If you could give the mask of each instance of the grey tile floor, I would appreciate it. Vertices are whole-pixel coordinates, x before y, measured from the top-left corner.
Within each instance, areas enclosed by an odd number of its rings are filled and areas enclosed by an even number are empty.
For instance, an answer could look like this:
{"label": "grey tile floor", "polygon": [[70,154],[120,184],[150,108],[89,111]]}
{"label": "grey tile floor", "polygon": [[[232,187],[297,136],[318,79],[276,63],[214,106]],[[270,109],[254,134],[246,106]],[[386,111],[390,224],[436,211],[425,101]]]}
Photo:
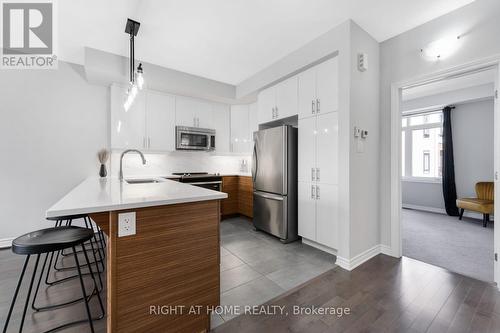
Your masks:
{"label": "grey tile floor", "polygon": [[[288,244],[283,244],[276,238],[262,232],[254,231],[250,220],[238,217],[221,221],[221,306],[238,305],[242,307],[249,305],[259,305],[335,267],[335,256],[326,253],[304,244],[299,241]],[[237,316],[232,313],[224,313],[220,315],[214,314],[212,318],[212,327],[215,327]]]}

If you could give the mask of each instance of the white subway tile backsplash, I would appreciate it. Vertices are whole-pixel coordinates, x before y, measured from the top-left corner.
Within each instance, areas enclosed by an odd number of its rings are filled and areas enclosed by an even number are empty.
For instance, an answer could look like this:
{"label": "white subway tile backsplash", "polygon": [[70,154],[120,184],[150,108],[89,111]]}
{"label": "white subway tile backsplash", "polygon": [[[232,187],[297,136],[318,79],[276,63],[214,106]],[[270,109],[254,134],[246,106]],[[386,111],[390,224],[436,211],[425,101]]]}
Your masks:
{"label": "white subway tile backsplash", "polygon": [[[168,175],[174,172],[203,172],[227,174],[238,173],[242,173],[242,161],[245,160],[247,167],[245,170],[250,171],[249,165],[251,165],[251,156],[219,156],[203,152],[172,152],[168,153],[146,153],[145,157],[147,161],[146,165],[142,165],[140,157],[133,153],[129,153],[124,157],[123,166],[123,170],[125,177],[154,176]],[[110,176],[117,176],[119,170],[120,152],[113,152],[111,156],[111,172]]]}

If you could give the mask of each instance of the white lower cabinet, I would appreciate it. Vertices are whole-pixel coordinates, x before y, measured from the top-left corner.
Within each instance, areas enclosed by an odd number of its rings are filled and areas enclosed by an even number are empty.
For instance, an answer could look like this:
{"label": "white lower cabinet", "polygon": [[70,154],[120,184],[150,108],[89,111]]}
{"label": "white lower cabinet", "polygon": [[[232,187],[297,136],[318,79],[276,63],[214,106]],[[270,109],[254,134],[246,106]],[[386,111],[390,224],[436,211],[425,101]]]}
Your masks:
{"label": "white lower cabinet", "polygon": [[301,236],[310,240],[316,240],[316,211],[315,188],[315,184],[308,182],[298,182],[298,232]]}
{"label": "white lower cabinet", "polygon": [[338,186],[318,183],[316,187],[316,242],[334,249],[338,249]]}
{"label": "white lower cabinet", "polygon": [[334,249],[338,249],[338,189],[337,185],[332,185],[307,182],[298,182],[298,231],[299,235],[307,239],[328,247]]}

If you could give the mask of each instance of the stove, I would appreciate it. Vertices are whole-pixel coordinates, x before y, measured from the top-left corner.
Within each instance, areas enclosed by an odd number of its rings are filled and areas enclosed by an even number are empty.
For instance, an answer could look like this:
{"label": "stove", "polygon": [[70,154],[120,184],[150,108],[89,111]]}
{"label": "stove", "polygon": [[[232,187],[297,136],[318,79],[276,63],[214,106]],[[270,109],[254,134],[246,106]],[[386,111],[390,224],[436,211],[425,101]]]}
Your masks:
{"label": "stove", "polygon": [[219,174],[211,174],[207,172],[185,172],[183,173],[173,173],[173,175],[180,176],[179,181],[185,183],[217,191],[222,191],[222,176]]}

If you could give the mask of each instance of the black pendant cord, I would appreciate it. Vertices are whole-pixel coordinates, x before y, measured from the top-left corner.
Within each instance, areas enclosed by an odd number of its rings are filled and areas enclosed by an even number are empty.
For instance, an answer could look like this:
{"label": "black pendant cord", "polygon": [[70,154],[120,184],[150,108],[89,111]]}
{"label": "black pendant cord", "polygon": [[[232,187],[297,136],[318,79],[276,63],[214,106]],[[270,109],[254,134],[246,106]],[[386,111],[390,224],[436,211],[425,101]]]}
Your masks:
{"label": "black pendant cord", "polygon": [[132,32],[130,35],[130,81],[133,85],[134,81],[134,63],[135,59],[134,45],[134,35]]}

